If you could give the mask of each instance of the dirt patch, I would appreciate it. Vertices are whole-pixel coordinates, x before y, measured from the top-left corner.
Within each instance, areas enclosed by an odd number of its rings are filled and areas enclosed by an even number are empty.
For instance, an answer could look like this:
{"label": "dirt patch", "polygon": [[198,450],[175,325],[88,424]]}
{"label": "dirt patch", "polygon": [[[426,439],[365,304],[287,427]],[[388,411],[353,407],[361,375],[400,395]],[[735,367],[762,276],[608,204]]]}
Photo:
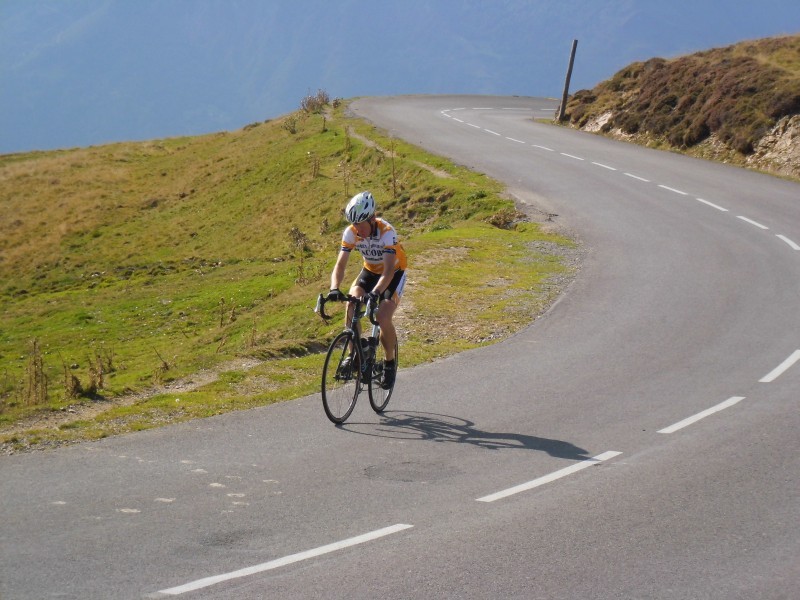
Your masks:
{"label": "dirt patch", "polygon": [[[91,400],[70,405],[57,411],[44,412],[19,420],[2,432],[4,436],[16,436],[32,430],[60,429],[74,422],[91,420],[103,413],[114,408],[128,406],[161,394],[183,393],[193,391],[216,381],[223,372],[249,370],[262,363],[254,359],[245,358],[227,362],[213,369],[205,369],[186,377],[161,385],[111,399]],[[2,444],[2,453],[9,454],[20,451],[18,447],[15,451],[10,444]]]}
{"label": "dirt patch", "polygon": [[[354,138],[357,139],[369,147],[374,148],[383,154],[388,158],[396,157],[396,153],[393,152],[382,147],[372,140],[356,133],[349,129],[349,135]],[[418,161],[411,161],[411,163],[428,171],[438,177],[442,178],[453,179],[452,175],[442,170]]]}

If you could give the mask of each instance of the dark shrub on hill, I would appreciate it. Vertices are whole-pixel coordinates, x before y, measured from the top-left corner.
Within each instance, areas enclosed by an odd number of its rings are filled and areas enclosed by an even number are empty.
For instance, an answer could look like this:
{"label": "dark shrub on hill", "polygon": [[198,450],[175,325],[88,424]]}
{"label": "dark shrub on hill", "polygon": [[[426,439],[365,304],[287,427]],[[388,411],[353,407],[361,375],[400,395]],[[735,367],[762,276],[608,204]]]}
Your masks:
{"label": "dark shrub on hill", "polygon": [[627,134],[643,134],[667,141],[672,146],[682,148],[694,146],[714,134],[725,144],[743,154],[751,153],[756,143],[782,117],[800,113],[800,35],[744,43],[669,60],[655,58],[642,63],[633,63],[590,91],[583,90],[575,94],[567,104],[566,112],[571,124],[581,127],[592,119],[610,111],[613,116],[602,129],[606,132],[617,129]]}

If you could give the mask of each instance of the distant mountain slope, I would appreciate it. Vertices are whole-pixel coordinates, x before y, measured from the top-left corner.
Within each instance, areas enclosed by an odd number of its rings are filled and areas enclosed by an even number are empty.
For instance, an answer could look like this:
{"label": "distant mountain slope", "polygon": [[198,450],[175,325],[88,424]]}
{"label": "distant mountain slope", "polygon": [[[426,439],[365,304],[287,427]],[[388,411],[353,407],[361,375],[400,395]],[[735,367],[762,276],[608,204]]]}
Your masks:
{"label": "distant mountain slope", "polygon": [[800,4],[795,0],[762,0],[730,7],[722,0],[673,0],[669,3],[617,0],[607,2],[527,0],[409,0],[405,2],[370,2],[366,0],[301,0],[264,2],[259,0],[193,0],[189,2],[165,2],[154,0],[0,0],[0,153],[81,146],[231,130],[291,112],[304,95],[322,88],[335,97],[405,94],[447,94],[560,95],[572,40],[580,40],[572,81],[574,89],[592,86],[628,63],[654,56],[674,56],[755,37],[793,33],[800,23]]}
{"label": "distant mountain slope", "polygon": [[694,154],[723,159],[781,174],[800,177],[800,35],[744,42],[669,60],[657,58],[631,64],[591,90],[579,90],[568,101],[566,113],[570,123],[574,126],[644,143],[689,151]]}

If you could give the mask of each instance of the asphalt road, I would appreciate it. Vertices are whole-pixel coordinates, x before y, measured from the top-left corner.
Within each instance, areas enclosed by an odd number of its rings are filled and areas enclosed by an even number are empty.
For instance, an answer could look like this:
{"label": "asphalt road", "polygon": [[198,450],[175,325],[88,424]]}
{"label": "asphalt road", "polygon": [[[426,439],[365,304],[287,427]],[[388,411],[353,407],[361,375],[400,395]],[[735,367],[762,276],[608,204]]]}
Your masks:
{"label": "asphalt road", "polygon": [[586,256],[576,281],[546,315],[504,343],[399,373],[397,389],[385,417],[377,417],[363,400],[345,427],[332,427],[315,397],[59,450],[0,458],[0,596],[3,600],[55,598],[545,598],[794,599],[800,588],[800,228],[800,185],[730,167],[646,149],[532,121],[552,113],[554,101],[534,98],[456,97],[402,97],[358,100],[353,110],[391,133],[503,181],[529,211],[544,211],[582,242]]}

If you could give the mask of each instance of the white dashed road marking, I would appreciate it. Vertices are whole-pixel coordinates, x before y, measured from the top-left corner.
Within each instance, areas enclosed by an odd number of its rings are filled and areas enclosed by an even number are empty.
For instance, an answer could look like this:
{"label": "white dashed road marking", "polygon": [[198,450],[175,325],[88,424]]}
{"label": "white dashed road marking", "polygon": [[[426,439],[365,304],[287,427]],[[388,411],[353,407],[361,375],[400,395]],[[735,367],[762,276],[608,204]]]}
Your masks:
{"label": "white dashed road marking", "polygon": [[666,190],[680,195],[686,196],[689,194],[685,192],[668,186],[659,184],[658,187],[659,187]]}
{"label": "white dashed road marking", "polygon": [[698,201],[713,208],[722,212],[728,212],[728,209],[724,208],[706,200],[699,198],[697,198]]}
{"label": "white dashed road marking", "polygon": [[800,348],[794,352],[782,363],[772,371],[761,379],[758,381],[762,383],[768,383],[772,382],[785,372],[799,360],[800,360]]}
{"label": "white dashed road marking", "polygon": [[650,183],[650,180],[644,178],[630,173],[625,172],[624,175],[631,178],[647,183]]}
{"label": "white dashed road marking", "polygon": [[[149,597],[156,598],[180,595],[232,580],[268,571],[378,539],[412,528],[410,524],[398,524],[337,542],[253,566],[223,574],[208,577],[157,592]],[[533,480],[477,499],[480,502],[489,503],[542,486],[614,458],[623,453],[616,451],[608,451],[591,458],[577,462],[569,466]],[[658,431],[663,434],[673,433],[718,412],[733,406],[746,398],[735,396],[715,406]],[[800,348],[759,382],[771,383],[800,360]],[[447,112],[467,110],[466,108],[452,108],[440,113],[455,121],[519,144],[528,145],[524,141],[516,139],[462,120],[452,116]],[[729,212],[725,208],[701,198],[695,198],[700,202],[721,212]],[[795,250],[800,250],[800,245],[781,234],[776,236]],[[743,216],[738,215],[738,219],[765,230],[770,228]],[[690,196],[687,192],[657,183],[662,189],[684,196]],[[653,183],[648,179],[625,171],[624,176],[646,183]],[[591,161],[593,165],[611,171],[617,171],[617,168],[602,163]],[[226,495],[233,500],[247,498],[245,493],[230,493]],[[561,156],[580,161],[587,159],[560,151]],[[530,143],[531,147],[550,152],[557,152],[552,148]],[[139,513],[138,509],[125,508],[116,510],[126,513]],[[157,498],[156,502],[172,503],[175,498]],[[249,502],[231,501],[231,505],[248,506]],[[226,488],[222,483],[210,483],[213,488]],[[277,480],[265,479],[264,483],[277,484]],[[493,108],[472,108],[471,110],[489,111]],[[194,473],[207,473],[202,469],[193,469]],[[58,500],[52,504],[66,504]],[[538,109],[551,112],[556,109]],[[188,464],[192,461],[181,461]],[[503,110],[516,110],[511,108]]]}
{"label": "white dashed road marking", "polygon": [[791,247],[792,249],[800,251],[800,245],[799,245],[790,239],[783,235],[778,234],[776,237],[777,237],[783,241]]}
{"label": "white dashed road marking", "polygon": [[615,457],[621,454],[621,452],[609,451],[583,461],[579,462],[550,474],[502,491],[476,499],[480,502],[493,502],[521,492],[529,490],[554,481],[592,466]]}
{"label": "white dashed road marking", "polygon": [[271,570],[316,557],[339,550],[378,539],[414,527],[407,524],[397,524],[391,526],[314,549],[302,552],[264,563],[224,574],[204,578],[179,586],[162,590],[149,597],[155,598],[179,595],[231,580],[252,575]]}
{"label": "white dashed road marking", "polygon": [[743,216],[737,216],[737,218],[741,220],[757,227],[763,230],[767,230],[770,229],[766,226],[748,218]]}
{"label": "white dashed road marking", "polygon": [[684,428],[710,415],[730,407],[745,399],[744,397],[733,397],[715,406],[690,417],[663,429],[659,430],[658,433],[669,434]]}

